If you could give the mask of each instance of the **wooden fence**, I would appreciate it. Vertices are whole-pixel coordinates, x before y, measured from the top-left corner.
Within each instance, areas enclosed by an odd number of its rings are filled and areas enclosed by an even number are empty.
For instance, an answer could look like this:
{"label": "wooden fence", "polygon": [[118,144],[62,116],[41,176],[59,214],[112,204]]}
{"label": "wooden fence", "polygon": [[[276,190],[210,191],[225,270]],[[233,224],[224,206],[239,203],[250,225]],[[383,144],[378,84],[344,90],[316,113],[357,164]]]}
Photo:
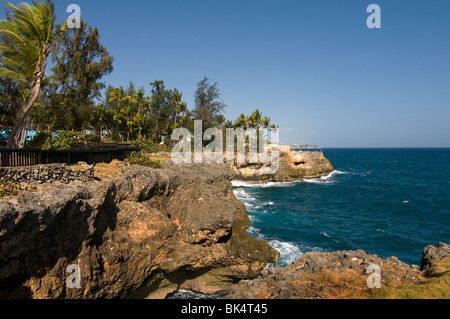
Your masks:
{"label": "wooden fence", "polygon": [[70,165],[80,162],[85,162],[89,164],[108,163],[115,159],[121,161],[125,159],[134,151],[139,151],[141,148],[133,148],[123,148],[100,150],[90,150],[86,151],[70,150],[59,151],[49,150],[48,151],[36,149],[0,149],[0,167],[10,167],[29,166],[43,164],[65,163]]}

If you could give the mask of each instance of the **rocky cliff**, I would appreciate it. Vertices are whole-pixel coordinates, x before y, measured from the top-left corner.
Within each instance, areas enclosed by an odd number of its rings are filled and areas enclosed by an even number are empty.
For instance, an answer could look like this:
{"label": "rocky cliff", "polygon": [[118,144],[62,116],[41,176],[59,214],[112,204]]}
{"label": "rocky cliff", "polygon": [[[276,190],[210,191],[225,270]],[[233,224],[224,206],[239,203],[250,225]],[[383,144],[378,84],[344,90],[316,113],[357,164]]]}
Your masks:
{"label": "rocky cliff", "polygon": [[[223,166],[190,164],[166,167],[160,170],[137,167],[128,168],[113,178],[83,183],[78,181],[67,184],[54,183],[39,191],[0,199],[0,298],[162,298],[179,288],[207,294],[213,294],[229,290],[233,283],[257,276],[266,265],[277,260],[280,255],[265,242],[259,241],[247,235],[246,230],[250,224],[245,205],[234,197],[230,182],[234,176]],[[73,270],[69,265],[79,267],[80,288],[70,288],[67,281]]]}
{"label": "rocky cliff", "polygon": [[324,156],[323,152],[315,151],[294,151],[286,146],[280,146],[279,151],[279,166],[277,171],[275,174],[267,175],[260,174],[265,164],[246,164],[230,165],[236,175],[236,179],[241,181],[256,182],[260,182],[279,181],[277,182],[302,180],[306,178],[314,178],[327,175],[333,171],[333,167],[328,159]]}
{"label": "rocky cliff", "polygon": [[[264,269],[257,278],[250,280],[243,280],[232,288],[226,298],[237,299],[319,299],[368,298],[409,298],[413,299],[444,298],[450,298],[450,246],[440,242],[438,245],[425,247],[422,258],[422,267],[406,264],[393,257],[382,259],[376,255],[368,254],[361,250],[353,251],[339,251],[327,253],[323,252],[307,253],[292,264],[283,268],[279,267]],[[375,265],[379,267],[379,287],[368,287],[369,276],[374,273],[368,266]]]}

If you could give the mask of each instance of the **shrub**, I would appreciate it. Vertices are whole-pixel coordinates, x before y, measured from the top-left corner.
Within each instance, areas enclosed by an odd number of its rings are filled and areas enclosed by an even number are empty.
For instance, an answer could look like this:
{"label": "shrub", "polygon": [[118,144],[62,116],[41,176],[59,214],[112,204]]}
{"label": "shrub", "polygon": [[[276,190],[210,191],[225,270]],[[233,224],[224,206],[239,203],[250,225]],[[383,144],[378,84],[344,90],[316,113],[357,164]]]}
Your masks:
{"label": "shrub", "polygon": [[171,149],[165,145],[161,145],[155,144],[151,141],[149,140],[144,139],[137,141],[133,142],[133,145],[140,147],[143,152],[150,153],[165,152],[170,153]]}
{"label": "shrub", "polygon": [[9,196],[14,196],[18,195],[20,191],[35,191],[36,187],[27,186],[23,187],[10,181],[7,182],[1,183],[0,184],[0,198],[6,197]]}
{"label": "shrub", "polygon": [[142,151],[138,151],[140,152],[132,152],[129,157],[124,161],[127,163],[131,164],[144,166],[154,168],[161,168],[162,166],[160,161],[154,161],[152,160],[148,157],[143,154]]}
{"label": "shrub", "polygon": [[54,133],[44,131],[40,131],[42,132],[38,132],[27,144],[27,147],[32,148],[40,148],[43,150],[50,150],[55,142],[55,138],[53,134]]}
{"label": "shrub", "polygon": [[40,148],[43,150],[48,150],[52,149],[59,150],[64,150],[69,149],[75,145],[79,143],[92,142],[96,142],[96,137],[79,132],[71,131],[59,131],[56,137],[52,132],[42,132],[38,132],[32,140],[28,142],[28,148]]}

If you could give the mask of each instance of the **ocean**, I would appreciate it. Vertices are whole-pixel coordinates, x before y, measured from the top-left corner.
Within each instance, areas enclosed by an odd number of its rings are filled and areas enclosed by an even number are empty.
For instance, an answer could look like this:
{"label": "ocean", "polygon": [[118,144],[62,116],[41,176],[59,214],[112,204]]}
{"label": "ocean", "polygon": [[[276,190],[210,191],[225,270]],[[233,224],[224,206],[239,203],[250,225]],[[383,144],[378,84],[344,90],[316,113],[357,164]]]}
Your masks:
{"label": "ocean", "polygon": [[408,264],[420,265],[422,252],[425,247],[440,242],[450,243],[450,149],[323,149],[324,154],[336,170],[327,176],[309,180],[281,183],[251,184],[235,181],[233,187],[236,196],[245,203],[252,223],[248,231],[251,236],[268,242],[282,254],[276,266],[286,266],[307,252],[328,252],[340,250],[355,250],[360,249],[383,258],[394,256]]}

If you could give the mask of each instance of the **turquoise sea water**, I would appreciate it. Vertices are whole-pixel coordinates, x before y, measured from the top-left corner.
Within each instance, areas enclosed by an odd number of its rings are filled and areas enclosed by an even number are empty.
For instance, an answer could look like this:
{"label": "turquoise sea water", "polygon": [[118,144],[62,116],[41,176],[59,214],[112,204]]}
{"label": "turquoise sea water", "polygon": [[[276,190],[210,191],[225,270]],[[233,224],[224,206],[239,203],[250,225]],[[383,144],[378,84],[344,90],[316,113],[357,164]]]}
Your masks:
{"label": "turquoise sea water", "polygon": [[285,183],[273,183],[252,185],[239,182],[233,182],[236,196],[246,204],[252,224],[247,233],[255,237],[266,240],[282,254],[278,266],[285,266],[309,251],[363,250],[383,258],[395,256],[405,263],[420,265],[421,255],[424,247],[441,242],[450,243],[450,149],[324,149],[324,154],[331,162],[335,171],[328,176],[311,180]]}

